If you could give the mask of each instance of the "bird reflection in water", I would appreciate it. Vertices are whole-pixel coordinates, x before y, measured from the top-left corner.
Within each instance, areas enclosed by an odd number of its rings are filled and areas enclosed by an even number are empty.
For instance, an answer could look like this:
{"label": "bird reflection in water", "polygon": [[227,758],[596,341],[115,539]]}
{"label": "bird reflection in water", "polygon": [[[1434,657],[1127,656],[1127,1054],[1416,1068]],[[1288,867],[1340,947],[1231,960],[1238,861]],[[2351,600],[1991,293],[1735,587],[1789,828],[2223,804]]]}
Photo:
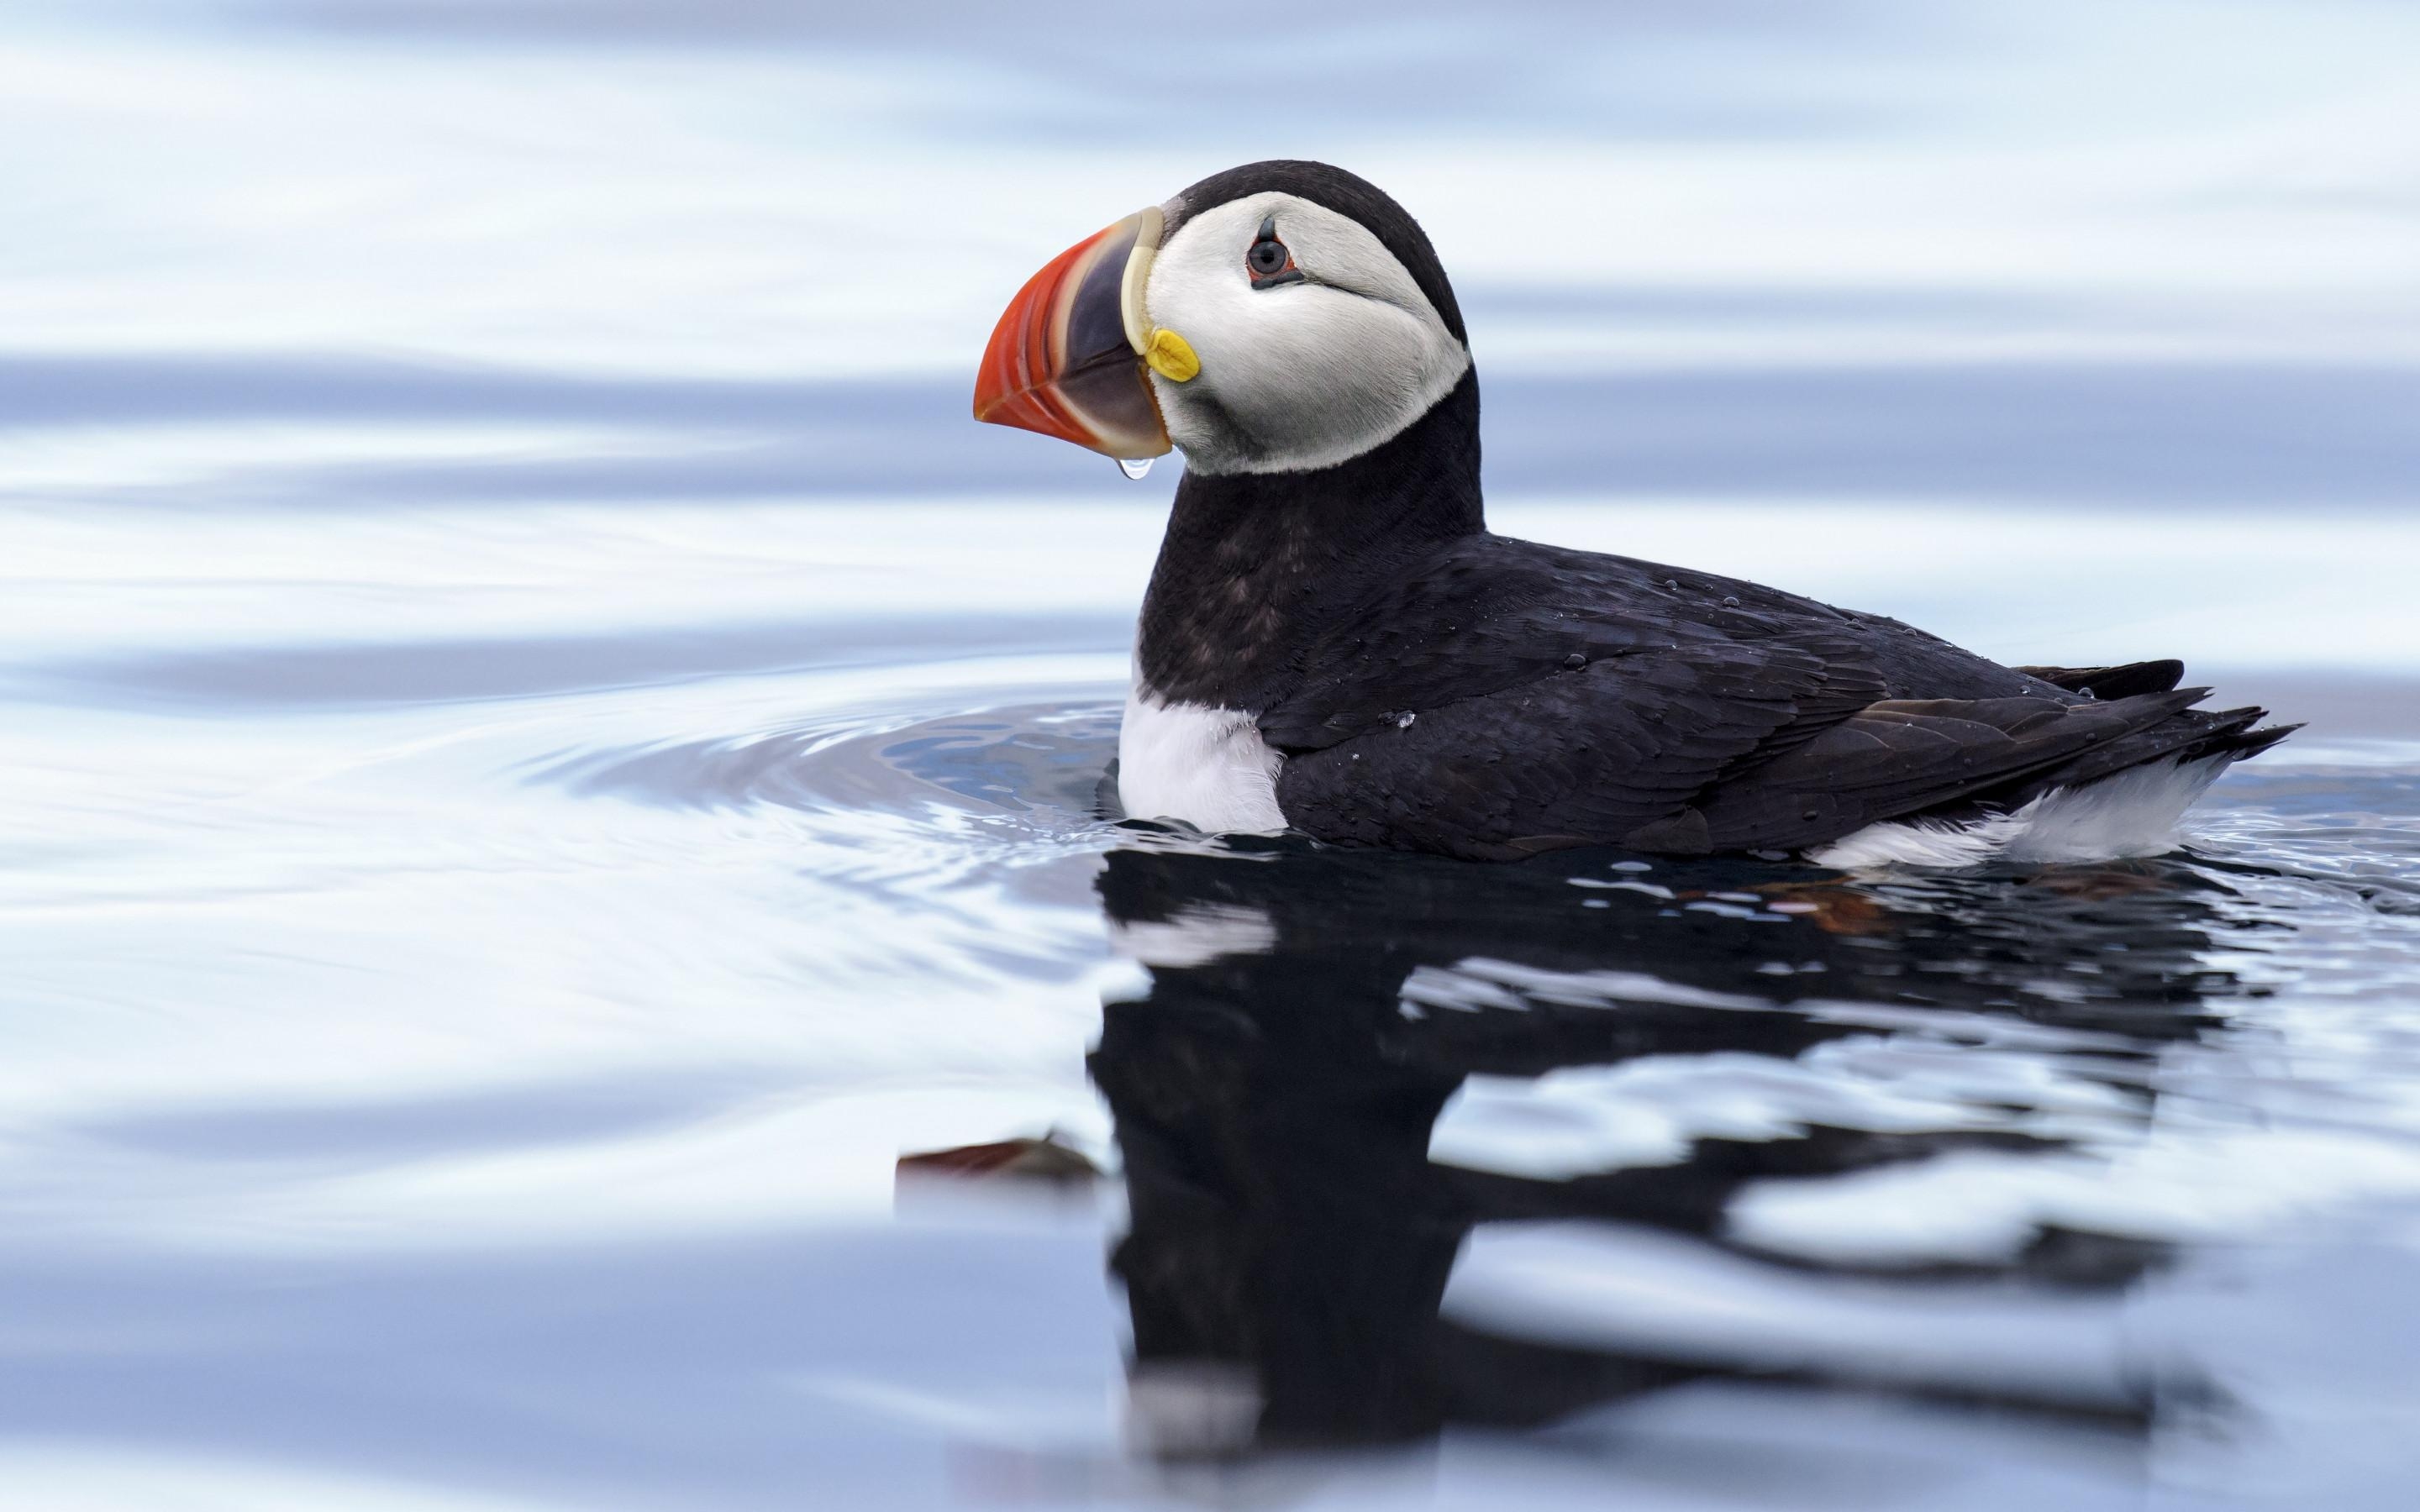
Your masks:
{"label": "bird reflection in water", "polygon": [[1938,1128],[1854,1117],[1725,1133],[1718,1116],[1663,1153],[1540,1172],[1474,1168],[1432,1156],[1440,1118],[1461,1088],[1668,1057],[1779,1068],[1831,1041],[1886,1036],[1936,1048],[2014,1043],[2106,1086],[2118,1129],[2149,1124],[2155,1057],[2221,1023],[2226,999],[2252,989],[2207,963],[2221,933],[2242,942],[2219,883],[2182,861],[1867,883],[1757,863],[1641,864],[1581,852],[1500,869],[1249,840],[1214,848],[1146,833],[1110,855],[1097,888],[1117,936],[1149,973],[1143,997],[1109,1003],[1090,1070],[1114,1114],[1131,1217],[1110,1257],[1132,1317],[1128,1435],[1140,1450],[1170,1458],[1419,1440],[1451,1425],[1531,1427],[1709,1378],[2079,1415],[2139,1437],[2160,1412],[2200,1396],[2186,1363],[2127,1358],[2116,1319],[2128,1288],[2166,1257],[2161,1243],[2040,1223],[2000,1254],[1809,1254],[1756,1242],[1735,1221],[1742,1195],[1986,1150],[2009,1160],[2077,1158],[2076,1140],[2000,1084]]}

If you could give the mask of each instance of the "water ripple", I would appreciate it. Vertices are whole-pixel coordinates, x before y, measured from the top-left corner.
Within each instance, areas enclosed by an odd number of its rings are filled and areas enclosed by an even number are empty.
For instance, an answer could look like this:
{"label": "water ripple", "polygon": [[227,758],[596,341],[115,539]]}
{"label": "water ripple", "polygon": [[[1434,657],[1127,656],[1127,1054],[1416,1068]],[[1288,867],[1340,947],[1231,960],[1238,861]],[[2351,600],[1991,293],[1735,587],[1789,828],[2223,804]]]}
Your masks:
{"label": "water ripple", "polygon": [[845,810],[908,813],[937,800],[965,808],[1026,815],[1036,830],[1062,830],[1101,816],[1099,787],[1116,747],[1119,704],[1015,705],[897,721],[847,717],[795,723],[751,733],[583,752],[534,772],[533,780],[556,783],[582,795],[608,795],[672,809],[749,808],[764,804],[813,811]]}

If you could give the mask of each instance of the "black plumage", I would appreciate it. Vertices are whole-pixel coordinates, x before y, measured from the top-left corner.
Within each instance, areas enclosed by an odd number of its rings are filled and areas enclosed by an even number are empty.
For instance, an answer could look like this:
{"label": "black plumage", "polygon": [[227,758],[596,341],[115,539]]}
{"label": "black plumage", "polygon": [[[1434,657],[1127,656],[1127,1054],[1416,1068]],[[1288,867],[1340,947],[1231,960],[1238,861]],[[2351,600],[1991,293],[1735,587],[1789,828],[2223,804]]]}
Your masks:
{"label": "black plumage", "polygon": [[[1479,388],[1474,372],[1404,432],[1342,465],[1305,471],[1185,476],[1143,610],[1137,656],[1142,683],[1161,700],[1246,711],[1282,757],[1276,795],[1289,824],[1326,840],[1500,860],[1573,844],[1608,843],[1664,854],[1809,849],[1885,819],[1975,817],[2149,763],[2254,754],[2288,732],[2257,726],[2264,710],[2196,711],[2207,689],[2176,689],[2183,669],[2173,660],[2086,669],[2005,667],[1896,621],[1698,571],[1510,539],[1486,531],[1481,501]],[[1375,188],[1325,165],[1278,162],[1233,170],[1185,192],[1179,214],[1276,187],[1361,219],[1403,263],[1460,338],[1450,284],[1418,224]]]}

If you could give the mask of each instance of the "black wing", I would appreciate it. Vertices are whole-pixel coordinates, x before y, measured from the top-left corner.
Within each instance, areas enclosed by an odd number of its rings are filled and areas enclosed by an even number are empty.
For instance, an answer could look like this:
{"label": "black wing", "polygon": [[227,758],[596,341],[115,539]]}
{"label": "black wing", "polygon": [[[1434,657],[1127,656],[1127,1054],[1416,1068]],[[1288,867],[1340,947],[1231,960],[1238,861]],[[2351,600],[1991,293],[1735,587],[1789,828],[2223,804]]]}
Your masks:
{"label": "black wing", "polygon": [[2049,779],[2082,780],[2242,728],[2233,716],[2181,715],[2202,691],[2173,692],[2172,663],[2085,670],[2006,668],[1906,626],[1734,579],[1488,536],[1460,542],[1342,615],[1304,659],[1291,691],[1257,716],[1263,738],[1290,757],[1280,776],[1280,802],[1295,825],[1327,839],[1497,859],[1575,843],[1617,843],[1653,852],[1806,848],[1874,822],[2025,791]]}
{"label": "black wing", "polygon": [[1289,760],[1279,775],[1279,800],[1293,824],[1326,839],[1499,860],[1567,845],[1607,843],[1669,854],[1812,846],[1870,824],[1989,793],[2164,720],[2200,695],[2198,691],[2080,704],[2032,697],[1912,702],[1878,700],[1883,679],[1842,642],[1805,638],[1681,645],[1621,656],[1513,689],[1456,701]]}
{"label": "black wing", "polygon": [[1714,646],[1822,642],[1826,662],[1863,667],[1880,681],[1875,698],[2040,696],[2069,703],[2089,695],[1990,661],[1892,619],[1846,610],[1750,582],[1661,564],[1483,535],[1462,538],[1390,577],[1360,603],[1341,609],[1300,658],[1285,692],[1255,714],[1263,739],[1287,754],[1316,750],[1455,701],[1499,693],[1611,659]]}

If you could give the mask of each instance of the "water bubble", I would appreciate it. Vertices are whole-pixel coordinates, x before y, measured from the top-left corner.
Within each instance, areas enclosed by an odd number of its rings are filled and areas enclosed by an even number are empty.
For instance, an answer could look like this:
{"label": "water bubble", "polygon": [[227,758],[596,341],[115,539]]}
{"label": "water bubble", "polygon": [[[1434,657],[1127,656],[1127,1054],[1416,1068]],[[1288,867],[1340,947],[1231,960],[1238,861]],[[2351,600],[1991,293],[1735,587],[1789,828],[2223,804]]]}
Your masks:
{"label": "water bubble", "polygon": [[1142,480],[1153,468],[1154,458],[1145,457],[1138,459],[1118,459],[1117,465],[1125,477],[1131,480]]}
{"label": "water bubble", "polygon": [[1721,601],[1724,608],[1737,608],[1741,600],[1735,595],[1726,595]]}
{"label": "water bubble", "polygon": [[1416,713],[1409,711],[1404,711],[1395,717],[1396,727],[1400,729],[1407,728],[1413,724],[1417,717]]}

